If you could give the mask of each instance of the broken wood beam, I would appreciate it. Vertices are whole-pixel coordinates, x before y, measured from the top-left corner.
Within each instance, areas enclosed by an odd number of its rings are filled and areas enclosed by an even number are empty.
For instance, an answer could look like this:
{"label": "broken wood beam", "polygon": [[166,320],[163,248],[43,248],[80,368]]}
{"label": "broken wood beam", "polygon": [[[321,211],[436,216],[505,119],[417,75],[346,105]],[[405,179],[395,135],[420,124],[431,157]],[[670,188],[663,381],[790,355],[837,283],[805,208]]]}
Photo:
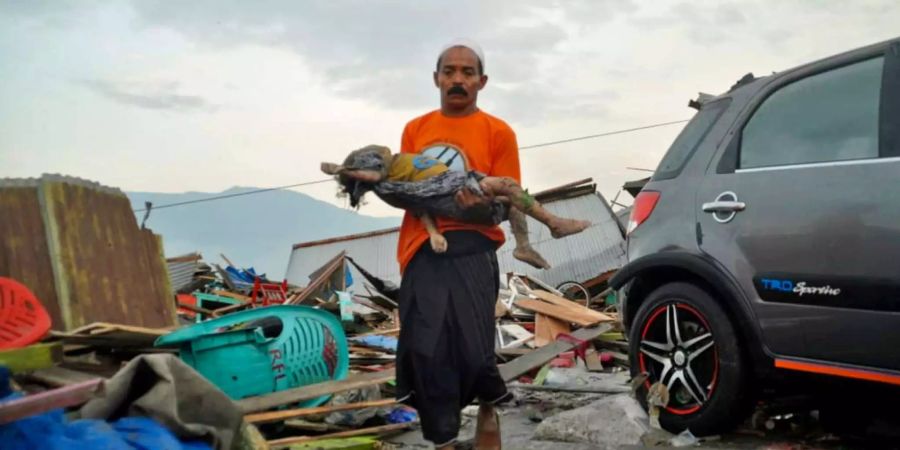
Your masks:
{"label": "broken wood beam", "polygon": [[570,309],[574,312],[585,315],[585,316],[594,318],[601,322],[615,320],[610,316],[605,314],[588,308],[573,301],[546,291],[540,290],[536,290],[532,292],[540,299],[558,306],[562,306]]}
{"label": "broken wood beam", "polygon": [[566,307],[552,304],[543,301],[526,298],[517,298],[514,303],[517,307],[543,314],[562,320],[569,323],[573,323],[582,326],[590,326],[601,322],[602,320],[594,316],[578,312]]}
{"label": "broken wood beam", "polygon": [[179,307],[195,313],[203,314],[211,317],[214,311],[204,308],[199,307],[185,303],[178,302],[177,305]]}
{"label": "broken wood beam", "polygon": [[251,303],[244,303],[240,304],[230,305],[229,306],[217,309],[212,311],[212,317],[220,317],[226,314],[237,311],[244,308],[251,306]]}
{"label": "broken wood beam", "polygon": [[[555,358],[558,355],[577,346],[569,341],[556,341],[531,352],[499,367],[500,374],[505,381],[509,381],[535,368],[539,367]],[[590,328],[582,328],[571,335],[578,340],[590,341],[601,334],[612,329],[612,324],[602,324],[598,326]]]}
{"label": "broken wood beam", "polygon": [[572,332],[568,322],[565,322],[540,313],[536,313],[535,318],[535,346],[542,347],[554,341],[559,334],[568,334]]}
{"label": "broken wood beam", "polygon": [[405,422],[407,423],[392,424],[346,431],[315,436],[304,436],[284,438],[268,441],[268,444],[273,448],[282,448],[294,444],[322,440],[366,435],[373,434],[378,435],[394,431],[409,429],[416,425],[419,422]]}
{"label": "broken wood beam", "polygon": [[79,405],[93,398],[96,393],[101,390],[104,382],[102,379],[95,379],[60,388],[34,394],[19,398],[0,404],[0,425],[8,423],[24,418],[40,414],[55,409]]}
{"label": "broken wood beam", "polygon": [[90,373],[63,367],[56,366],[38,370],[22,375],[23,379],[54,387],[62,387],[99,379],[104,379],[103,377]]}
{"label": "broken wood beam", "polygon": [[323,414],[341,411],[354,410],[375,407],[389,406],[397,403],[396,399],[384,399],[372,401],[326,406],[269,412],[248,414],[244,416],[244,420],[249,423],[257,424],[262,423],[274,422],[312,415]]}
{"label": "broken wood beam", "polygon": [[225,290],[213,290],[212,294],[223,297],[231,298],[237,300],[247,303],[252,301],[251,297],[236,293]]}
{"label": "broken wood beam", "polygon": [[241,399],[236,402],[240,410],[245,413],[264,411],[276,407],[339,392],[356,389],[388,382],[395,378],[395,369],[389,369],[383,371],[351,376],[346,379],[337,381],[330,381],[279,391],[269,394]]}

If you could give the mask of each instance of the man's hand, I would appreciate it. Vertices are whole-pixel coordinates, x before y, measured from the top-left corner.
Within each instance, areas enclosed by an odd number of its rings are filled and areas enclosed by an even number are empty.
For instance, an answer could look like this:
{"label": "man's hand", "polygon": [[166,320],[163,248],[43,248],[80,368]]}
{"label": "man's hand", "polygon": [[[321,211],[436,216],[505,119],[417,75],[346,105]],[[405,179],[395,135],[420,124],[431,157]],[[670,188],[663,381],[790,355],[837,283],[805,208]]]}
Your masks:
{"label": "man's hand", "polygon": [[482,196],[473,192],[469,188],[464,187],[455,194],[455,201],[462,209],[481,208],[487,208],[490,202],[489,198],[485,196]]}

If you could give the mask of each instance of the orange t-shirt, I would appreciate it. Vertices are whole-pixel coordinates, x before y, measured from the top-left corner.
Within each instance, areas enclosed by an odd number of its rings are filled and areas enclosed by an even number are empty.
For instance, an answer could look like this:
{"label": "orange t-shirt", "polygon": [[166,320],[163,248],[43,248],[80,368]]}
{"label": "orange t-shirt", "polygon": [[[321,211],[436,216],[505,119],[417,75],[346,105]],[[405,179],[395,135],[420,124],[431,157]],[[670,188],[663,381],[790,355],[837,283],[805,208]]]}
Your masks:
{"label": "orange t-shirt", "polygon": [[[505,122],[480,110],[466,117],[447,117],[437,110],[414,119],[407,124],[404,130],[401,143],[401,153],[419,153],[442,161],[452,170],[474,170],[492,176],[511,177],[520,183],[520,168],[517,143],[515,133]],[[408,211],[404,216],[400,229],[397,256],[402,272],[423,243],[429,238],[421,221]],[[498,248],[505,240],[504,232],[497,226],[471,224],[437,216],[436,220],[439,231],[468,229],[479,231],[497,243]]]}

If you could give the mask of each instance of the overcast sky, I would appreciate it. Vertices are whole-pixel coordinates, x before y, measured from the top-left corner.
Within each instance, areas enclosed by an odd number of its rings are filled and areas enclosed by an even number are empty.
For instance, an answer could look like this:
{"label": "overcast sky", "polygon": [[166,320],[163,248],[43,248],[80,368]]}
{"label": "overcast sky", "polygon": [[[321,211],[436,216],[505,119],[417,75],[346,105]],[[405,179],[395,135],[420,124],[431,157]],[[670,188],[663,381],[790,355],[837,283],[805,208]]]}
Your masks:
{"label": "overcast sky", "polygon": [[[82,177],[130,191],[221,191],[235,185],[269,187],[325,178],[317,171],[321,160],[340,161],[349,150],[374,142],[398,148],[402,127],[409,119],[438,107],[438,93],[430,80],[439,47],[454,37],[470,37],[483,44],[490,81],[479,99],[481,108],[508,121],[516,131],[521,146],[688,118],[693,114],[686,103],[699,92],[721,93],[748,71],[760,75],[900,35],[900,7],[896,1],[632,1],[462,0],[454,2],[420,1],[71,1],[0,0],[0,177],[31,177],[50,172]],[[654,168],[681,126],[671,127],[522,151],[523,181],[533,191],[592,176],[606,197],[614,196],[623,182],[647,175],[625,167]],[[300,190],[338,205],[334,185],[325,184]],[[378,216],[398,213],[374,201],[361,212]]]}

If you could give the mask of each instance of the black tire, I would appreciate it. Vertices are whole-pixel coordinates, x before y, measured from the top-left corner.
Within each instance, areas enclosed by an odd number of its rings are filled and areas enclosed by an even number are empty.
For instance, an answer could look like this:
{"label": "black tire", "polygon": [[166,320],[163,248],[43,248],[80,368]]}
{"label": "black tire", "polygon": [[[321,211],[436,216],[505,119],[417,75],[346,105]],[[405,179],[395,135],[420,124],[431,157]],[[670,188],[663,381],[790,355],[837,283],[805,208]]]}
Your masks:
{"label": "black tire", "polygon": [[[663,285],[650,293],[637,312],[630,331],[629,341],[630,349],[629,354],[632,377],[647,372],[648,378],[637,391],[638,400],[646,410],[648,389],[664,375],[666,379],[665,385],[671,386],[668,406],[660,412],[660,424],[667,430],[676,434],[688,428],[697,437],[722,433],[730,430],[749,414],[748,373],[739,338],[730,319],[723,309],[709,293],[694,284],[676,282]],[[664,328],[671,323],[673,317],[679,327]],[[661,358],[671,366],[667,372]]]}

